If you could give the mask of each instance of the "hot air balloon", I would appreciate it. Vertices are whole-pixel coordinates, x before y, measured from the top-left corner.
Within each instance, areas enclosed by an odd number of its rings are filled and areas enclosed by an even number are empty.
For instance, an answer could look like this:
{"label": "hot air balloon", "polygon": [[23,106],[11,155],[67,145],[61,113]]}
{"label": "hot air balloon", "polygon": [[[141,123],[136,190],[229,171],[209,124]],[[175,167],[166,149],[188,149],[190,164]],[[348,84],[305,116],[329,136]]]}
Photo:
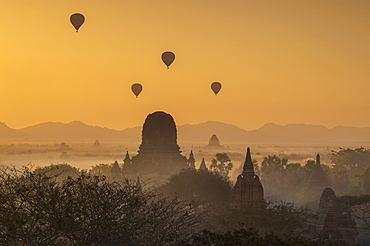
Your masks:
{"label": "hot air balloon", "polygon": [[169,68],[169,67],[173,62],[175,58],[175,54],[171,52],[167,51],[168,52],[164,52],[162,55],[162,61],[166,64],[167,68],[168,70]]}
{"label": "hot air balloon", "polygon": [[217,97],[217,93],[221,90],[222,85],[221,87],[221,83],[217,82],[214,82],[211,84],[211,88],[212,90],[215,94]]}
{"label": "hot air balloon", "polygon": [[85,20],[85,18],[82,14],[78,13],[74,13],[76,14],[72,14],[70,18],[70,21],[75,28],[76,30],[77,33],[79,31],[77,30],[81,27]]}
{"label": "hot air balloon", "polygon": [[136,99],[141,92],[142,90],[142,85],[138,83],[136,83],[132,85],[131,88],[132,92],[135,94],[136,97]]}

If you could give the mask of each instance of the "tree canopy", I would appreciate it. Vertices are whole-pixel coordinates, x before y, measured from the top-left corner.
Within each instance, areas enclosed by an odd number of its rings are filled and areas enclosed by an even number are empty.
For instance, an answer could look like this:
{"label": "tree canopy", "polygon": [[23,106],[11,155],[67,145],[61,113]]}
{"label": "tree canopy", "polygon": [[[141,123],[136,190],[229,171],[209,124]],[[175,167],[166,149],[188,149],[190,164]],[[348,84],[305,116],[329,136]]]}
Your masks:
{"label": "tree canopy", "polygon": [[222,176],[218,172],[202,171],[198,171],[194,169],[188,168],[190,169],[184,169],[177,173],[171,176],[164,185],[158,187],[157,192],[162,194],[165,196],[173,196],[178,195],[182,199],[191,199],[196,200],[203,203],[213,203],[230,204],[232,200],[232,184],[229,179]]}
{"label": "tree canopy", "polygon": [[26,167],[21,170],[13,169],[0,171],[0,245],[147,245],[151,244],[158,245],[164,242],[170,242],[175,244],[180,240],[188,237],[197,230],[202,217],[194,204],[181,201],[175,198],[171,199],[166,199],[155,196],[153,192],[146,191],[127,180],[120,182],[112,182],[101,176],[93,176],[83,173],[76,179],[69,177],[58,184],[55,177],[49,176],[42,172],[35,172]]}

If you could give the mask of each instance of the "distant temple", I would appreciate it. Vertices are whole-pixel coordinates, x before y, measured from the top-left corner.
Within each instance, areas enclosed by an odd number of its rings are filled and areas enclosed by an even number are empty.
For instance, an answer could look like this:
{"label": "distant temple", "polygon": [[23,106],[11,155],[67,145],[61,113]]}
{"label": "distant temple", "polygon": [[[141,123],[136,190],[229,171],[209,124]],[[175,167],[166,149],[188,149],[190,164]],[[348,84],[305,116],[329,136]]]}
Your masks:
{"label": "distant temple", "polygon": [[156,177],[159,178],[160,175],[163,178],[168,176],[184,168],[188,167],[188,161],[186,157],[181,155],[180,147],[177,144],[177,131],[175,123],[171,115],[160,111],[158,111],[148,115],[143,125],[142,132],[142,142],[139,147],[138,154],[130,159],[128,151],[124,160],[123,173],[128,176],[135,177],[138,175],[144,179]]}
{"label": "distant temple", "polygon": [[209,144],[205,147],[208,148],[223,148],[220,144],[220,142],[216,135],[217,134],[213,134],[209,140]]}
{"label": "distant temple", "polygon": [[61,142],[60,147],[59,146],[58,150],[69,151],[71,151],[73,149],[69,147],[69,144],[68,146],[65,142]]}
{"label": "distant temple", "polygon": [[311,200],[317,200],[320,196],[323,189],[329,186],[329,182],[326,177],[321,166],[320,161],[320,156],[321,155],[317,154],[316,159],[316,163],[315,168],[310,177],[308,181],[307,197]]}
{"label": "distant temple", "polygon": [[208,171],[208,168],[207,168],[203,157],[202,160],[202,161],[198,170],[199,171]]}
{"label": "distant temple", "polygon": [[247,149],[246,159],[244,164],[242,174],[238,175],[237,181],[234,187],[234,200],[236,204],[241,204],[257,202],[264,202],[264,194],[263,187],[257,175],[255,175],[253,164],[251,159],[250,148]]}
{"label": "distant temple", "polygon": [[195,169],[195,162],[196,162],[194,157],[193,154],[192,149],[188,160],[187,161],[189,168],[191,168]]}
{"label": "distant temple", "polygon": [[92,147],[101,147],[99,140],[100,139],[96,139]]}

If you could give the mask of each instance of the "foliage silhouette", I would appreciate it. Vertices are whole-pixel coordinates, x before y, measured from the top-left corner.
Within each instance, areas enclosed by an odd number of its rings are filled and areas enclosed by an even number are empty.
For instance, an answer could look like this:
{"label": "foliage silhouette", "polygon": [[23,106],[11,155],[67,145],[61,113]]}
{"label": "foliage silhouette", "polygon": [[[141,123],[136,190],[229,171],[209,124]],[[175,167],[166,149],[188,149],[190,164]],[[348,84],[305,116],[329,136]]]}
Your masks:
{"label": "foliage silhouette", "polygon": [[58,184],[55,177],[32,171],[29,166],[19,170],[14,168],[1,171],[0,176],[0,233],[0,245],[147,245],[151,244],[158,245],[166,242],[175,244],[181,239],[185,239],[198,230],[203,214],[199,213],[196,204],[172,199],[166,199],[155,196],[153,192],[147,191],[137,187],[128,180],[121,182],[110,182],[103,176],[91,176],[84,172],[76,179],[69,177]]}

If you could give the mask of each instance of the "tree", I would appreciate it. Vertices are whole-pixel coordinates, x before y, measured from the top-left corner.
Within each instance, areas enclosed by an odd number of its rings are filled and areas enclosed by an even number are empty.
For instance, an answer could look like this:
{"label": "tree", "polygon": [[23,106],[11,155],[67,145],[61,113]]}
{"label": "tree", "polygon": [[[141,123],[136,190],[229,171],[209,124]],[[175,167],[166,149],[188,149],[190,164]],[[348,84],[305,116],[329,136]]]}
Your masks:
{"label": "tree", "polygon": [[218,172],[221,176],[225,177],[228,176],[229,173],[233,166],[233,164],[227,154],[228,153],[217,153],[216,155],[216,159],[213,159],[211,164],[210,167],[213,171]]}
{"label": "tree", "polygon": [[182,241],[178,246],[209,246],[220,245],[224,246],[228,245],[239,246],[272,246],[270,245],[279,246],[320,246],[324,245],[329,246],[344,246],[348,245],[343,241],[341,240],[332,240],[318,239],[314,241],[308,238],[304,237],[300,235],[290,235],[286,234],[281,236],[272,233],[261,234],[258,229],[252,228],[241,228],[243,229],[234,230],[226,232],[215,232],[207,230],[204,230],[192,236],[191,240],[187,241]]}
{"label": "tree", "polygon": [[66,163],[58,164],[60,163],[56,164],[52,164],[48,166],[40,167],[35,168],[34,172],[36,173],[43,174],[47,175],[47,176],[56,178],[57,183],[62,181],[62,180],[67,178],[69,176],[73,178],[78,178],[81,173],[81,171],[77,168]]}
{"label": "tree", "polygon": [[349,177],[348,172],[346,169],[340,168],[335,168],[332,170],[333,178],[333,183],[334,189],[341,192],[345,192],[347,190],[349,183]]}
{"label": "tree", "polygon": [[363,187],[367,194],[370,194],[370,167],[366,169],[362,175],[363,181]]}
{"label": "tree", "polygon": [[366,149],[366,148],[361,147],[359,148],[353,149],[349,148],[345,149],[341,148],[337,151],[332,150],[332,156],[331,158],[334,165],[334,168],[346,169],[347,171],[351,171],[350,175],[354,175],[360,173],[361,173],[366,169],[370,167],[370,149]]}
{"label": "tree", "polygon": [[313,230],[312,222],[317,216],[315,215],[305,207],[297,208],[293,203],[277,202],[270,199],[264,203],[238,206],[225,206],[221,209],[216,206],[213,211],[209,212],[212,216],[212,223],[209,228],[210,229],[216,231],[224,231],[237,230],[241,228],[248,228],[252,227],[266,233],[273,232],[279,235],[288,234],[308,234]]}
{"label": "tree", "polygon": [[198,210],[196,204],[172,199],[166,199],[155,196],[153,192],[144,190],[127,180],[120,182],[111,182],[101,176],[93,176],[83,173],[76,179],[69,177],[60,183],[56,183],[56,178],[32,171],[28,166],[20,170],[14,168],[0,172],[0,245],[151,245],[158,245],[167,242],[175,245],[179,240],[189,238],[191,234],[197,231],[203,215]]}
{"label": "tree", "polygon": [[111,175],[111,168],[113,167],[114,163],[106,164],[103,163],[93,166],[92,167],[90,170],[90,174],[93,175],[103,175],[107,177],[110,177]]}
{"label": "tree", "polygon": [[266,188],[276,195],[279,194],[280,198],[281,200],[282,198],[283,186],[283,175],[284,167],[287,165],[288,159],[285,158],[281,159],[278,156],[274,155],[272,156],[268,155],[268,156],[264,158],[263,162],[261,164],[261,181]]}
{"label": "tree", "polygon": [[157,193],[162,194],[165,196],[173,196],[178,195],[180,199],[189,199],[198,201],[203,204],[217,203],[222,204],[230,204],[232,201],[232,184],[229,179],[222,176],[216,172],[202,171],[198,171],[194,169],[184,169],[168,178],[167,182],[157,188]]}
{"label": "tree", "polygon": [[368,234],[370,234],[370,195],[350,196],[346,196],[338,197],[335,203],[335,207],[334,208],[338,209],[341,213],[344,212],[349,214],[355,217],[361,224],[357,226],[360,226],[367,229],[368,230]]}

